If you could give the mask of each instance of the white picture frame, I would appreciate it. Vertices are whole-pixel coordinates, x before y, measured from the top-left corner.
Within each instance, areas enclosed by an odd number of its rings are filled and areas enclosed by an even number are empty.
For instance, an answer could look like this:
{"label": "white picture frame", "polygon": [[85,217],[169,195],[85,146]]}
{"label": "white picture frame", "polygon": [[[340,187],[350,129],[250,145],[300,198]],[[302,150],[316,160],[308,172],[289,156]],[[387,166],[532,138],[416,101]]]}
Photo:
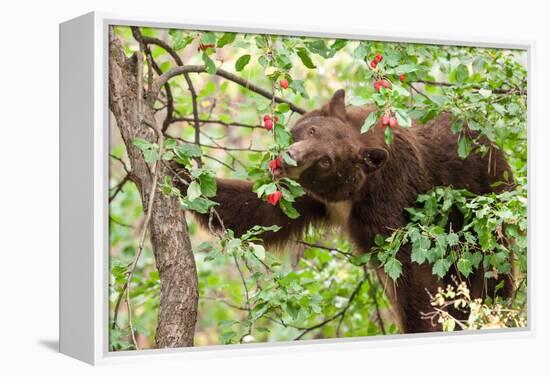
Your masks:
{"label": "white picture frame", "polygon": [[[315,351],[329,349],[342,350],[352,348],[389,346],[405,342],[418,344],[469,341],[480,337],[488,339],[503,339],[535,336],[536,322],[533,298],[535,271],[532,267],[537,256],[529,236],[528,270],[530,271],[528,289],[528,327],[503,330],[487,330],[475,332],[441,333],[317,340],[289,342],[134,351],[110,352],[108,348],[108,238],[108,134],[109,120],[108,97],[108,26],[113,25],[148,26],[152,27],[244,32],[388,41],[519,49],[526,50],[528,58],[528,100],[530,105],[534,72],[532,64],[535,42],[527,40],[501,40],[407,33],[378,32],[370,30],[335,29],[323,30],[295,25],[248,23],[244,25],[221,21],[217,22],[186,19],[145,17],[93,12],[60,24],[60,325],[60,352],[91,364],[129,363],[135,361],[222,357]],[[528,154],[530,163],[534,152],[532,117],[532,106],[528,106]],[[530,209],[533,197],[533,179],[530,167],[528,180]]]}

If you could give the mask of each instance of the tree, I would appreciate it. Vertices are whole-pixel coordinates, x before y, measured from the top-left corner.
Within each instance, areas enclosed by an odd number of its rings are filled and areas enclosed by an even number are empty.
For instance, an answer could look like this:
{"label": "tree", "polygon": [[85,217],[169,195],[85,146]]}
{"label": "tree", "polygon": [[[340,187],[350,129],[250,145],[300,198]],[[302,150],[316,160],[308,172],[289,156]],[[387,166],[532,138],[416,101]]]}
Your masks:
{"label": "tree", "polygon": [[[112,156],[121,177],[111,191],[111,210],[112,268],[113,299],[111,349],[136,348],[140,342],[135,335],[148,336],[150,323],[157,323],[154,340],[157,347],[190,346],[194,338],[200,344],[383,334],[399,331],[391,321],[388,301],[368,262],[378,263],[398,283],[402,268],[395,257],[400,245],[412,243],[414,263],[431,263],[434,274],[443,276],[454,263],[466,279],[473,269],[484,268],[487,280],[517,268],[519,293],[511,303],[495,303],[514,309],[519,321],[501,321],[503,325],[524,324],[526,261],[526,77],[523,52],[368,41],[355,41],[174,30],[167,31],[133,27],[110,31],[110,106],[125,147],[114,146]],[[194,221],[187,219],[181,207],[216,217],[215,175],[231,173],[254,181],[253,191],[266,200],[272,200],[275,193],[282,193],[274,202],[289,217],[299,216],[292,202],[304,192],[292,179],[275,179],[270,173],[270,165],[291,142],[289,127],[294,115],[319,106],[342,83],[348,83],[351,105],[373,104],[377,109],[365,121],[363,132],[379,121],[386,125],[386,143],[392,143],[392,127],[410,127],[413,118],[425,123],[444,111],[453,114],[453,131],[461,136],[457,153],[464,158],[470,153],[492,154],[470,131],[477,131],[505,152],[513,168],[517,189],[513,192],[475,197],[464,191],[441,187],[418,198],[418,207],[409,209],[411,223],[386,238],[378,237],[373,252],[357,257],[348,242],[330,237],[327,230],[311,229],[290,248],[303,257],[295,264],[266,252],[257,235],[277,229],[256,227],[238,238],[228,229],[212,238],[195,234],[196,244],[193,249],[189,234],[196,233]],[[446,321],[446,330],[463,325],[442,314],[453,293],[441,292],[434,300],[434,320]],[[460,233],[450,233],[445,227],[452,204],[462,209],[466,220]],[[118,326],[122,302],[126,302],[128,329]],[[183,193],[174,186],[174,180],[185,180],[189,188]],[[183,165],[190,174],[180,177],[173,167]],[[474,307],[494,309],[492,301]],[[215,340],[208,340],[209,329],[217,334]],[[131,231],[138,224],[138,243]],[[142,312],[136,319],[135,300]],[[151,250],[157,270],[151,269]],[[502,242],[504,232],[513,243]],[[198,334],[193,334],[198,317]],[[507,260],[512,255],[514,267]]]}

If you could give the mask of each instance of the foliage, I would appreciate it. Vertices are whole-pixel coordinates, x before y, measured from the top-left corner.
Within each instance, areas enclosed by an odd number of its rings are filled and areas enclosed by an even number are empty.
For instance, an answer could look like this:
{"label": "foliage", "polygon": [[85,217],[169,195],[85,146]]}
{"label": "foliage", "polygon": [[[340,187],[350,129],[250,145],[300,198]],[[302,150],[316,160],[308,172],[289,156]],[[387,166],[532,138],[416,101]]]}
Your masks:
{"label": "foliage", "polygon": [[[443,331],[453,331],[457,327],[463,330],[486,329],[497,329],[515,327],[525,327],[527,323],[525,296],[520,301],[524,302],[511,302],[502,303],[500,297],[496,298],[495,303],[491,298],[486,304],[480,299],[472,299],[465,282],[460,283],[455,283],[456,287],[450,285],[445,289],[439,288],[437,293],[432,297],[431,304],[434,308],[433,312],[425,314],[425,317],[442,324]],[[460,320],[448,313],[450,307],[470,314],[466,320]]]}
{"label": "foliage", "polygon": [[[392,279],[397,280],[401,274],[401,263],[395,259],[397,253],[403,246],[410,244],[412,248],[411,261],[420,264],[428,262],[433,265],[432,272],[441,278],[446,275],[452,265],[456,265],[460,273],[466,278],[477,268],[483,268],[487,279],[497,278],[501,274],[512,274],[512,261],[516,262],[521,272],[527,273],[527,200],[525,186],[520,184],[516,190],[477,196],[465,190],[455,190],[441,186],[427,193],[418,196],[417,201],[421,206],[417,208],[407,208],[411,220],[405,228],[394,231],[386,240],[381,235],[375,239],[377,245],[373,250]],[[462,227],[457,233],[452,231],[449,217],[454,209],[460,211]]]}
{"label": "foliage", "polygon": [[[526,221],[527,201],[526,83],[525,54],[521,51],[367,41],[335,40],[300,37],[139,28],[143,36],[160,38],[188,65],[205,65],[206,74],[189,76],[196,92],[196,107],[184,76],[175,76],[169,82],[174,111],[171,117],[165,117],[169,94],[164,90],[156,104],[158,117],[168,119],[165,142],[161,146],[140,138],[132,141],[149,163],[175,161],[189,170],[187,192],[179,192],[171,177],[162,177],[159,187],[163,194],[178,197],[183,208],[215,216],[216,175],[253,180],[257,196],[264,199],[278,190],[283,195],[277,206],[291,219],[299,216],[292,203],[304,192],[294,180],[272,176],[268,165],[291,143],[290,127],[297,115],[288,103],[307,109],[318,108],[340,87],[345,86],[350,105],[375,105],[376,111],[364,121],[363,133],[387,116],[396,118],[396,127],[410,127],[414,120],[424,124],[445,111],[452,115],[452,130],[460,136],[457,152],[463,159],[471,153],[493,153],[478,141],[486,137],[507,155],[515,177],[504,177],[517,185],[513,191],[476,196],[466,191],[440,187],[418,197],[417,207],[407,209],[411,223],[384,236],[376,236],[376,247],[363,255],[355,255],[350,244],[330,230],[309,228],[303,238],[286,246],[287,254],[267,252],[257,238],[260,233],[278,229],[256,227],[238,238],[229,229],[213,238],[188,217],[188,225],[194,247],[199,277],[200,308],[195,341],[197,345],[374,335],[399,332],[390,315],[388,300],[369,262],[380,265],[397,284],[403,268],[396,255],[401,246],[411,245],[413,263],[430,263],[434,275],[443,276],[454,263],[466,279],[476,268],[484,268],[487,280],[519,268],[519,297],[524,299],[527,249]],[[116,134],[111,145],[113,198],[110,204],[111,288],[111,350],[133,349],[127,309],[119,296],[136,250],[143,212],[136,186],[125,178],[121,162],[127,161],[122,141]],[[152,346],[158,304],[159,282],[151,247],[148,241],[130,282],[131,314],[138,343],[143,349]],[[468,293],[461,285],[455,291],[437,292],[433,304],[446,329],[451,329],[446,303],[459,297],[461,306],[471,308],[474,318],[463,326],[481,329],[496,318],[507,326],[525,326],[524,317],[508,318],[506,312],[526,303],[469,301]],[[151,56],[162,74],[178,65],[169,52],[155,43],[150,45]],[[215,75],[218,69],[227,70],[272,93],[269,99],[248,88]],[[117,27],[114,32],[122,39],[128,56],[140,48],[129,27]],[[454,207],[464,217],[461,230],[449,231],[449,215]],[[392,142],[392,125],[385,128],[387,144]],[[144,78],[157,73],[145,63]],[[371,63],[379,53],[383,58],[374,67]],[[265,115],[272,119],[272,128],[264,124]],[[194,109],[198,112],[199,126],[194,123]],[[375,83],[387,80],[387,87]]]}

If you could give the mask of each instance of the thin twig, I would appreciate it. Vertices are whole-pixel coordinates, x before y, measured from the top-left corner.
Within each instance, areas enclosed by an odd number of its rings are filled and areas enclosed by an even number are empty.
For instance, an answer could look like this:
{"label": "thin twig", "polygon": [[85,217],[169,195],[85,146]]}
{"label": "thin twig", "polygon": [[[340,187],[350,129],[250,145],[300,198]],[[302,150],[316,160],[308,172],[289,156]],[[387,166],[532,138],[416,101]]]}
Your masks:
{"label": "thin twig", "polygon": [[334,315],[323,321],[302,331],[294,340],[299,340],[308,333],[323,326],[332,321],[340,317],[345,315],[347,311],[350,307],[361,288],[363,284],[367,279],[363,278],[356,287],[350,296],[346,305],[343,309]]}
{"label": "thin twig", "polygon": [[353,253],[344,251],[339,249],[322,245],[306,242],[302,240],[295,240],[295,242],[296,242],[303,245],[314,248],[318,248],[323,249],[329,251],[333,251],[338,253],[346,257],[347,258],[353,257],[354,255]]}
{"label": "thin twig", "polygon": [[122,191],[123,186],[130,180],[130,175],[128,172],[124,177],[117,185],[110,189],[115,191],[110,195],[109,199],[109,203],[115,198],[120,191]]}
{"label": "thin twig", "polygon": [[365,264],[364,269],[364,276],[370,288],[370,295],[372,296],[375,307],[375,312],[377,321],[380,329],[383,335],[386,335],[385,325],[381,315],[380,306],[379,302],[378,302],[376,289],[372,283],[367,266]]}
{"label": "thin twig", "polygon": [[[249,152],[253,153],[255,152],[262,153],[267,151],[265,150],[259,149],[247,147],[248,148],[240,147],[225,147],[220,145],[213,140],[211,139],[215,144],[214,145],[204,144],[200,144],[200,148],[201,147],[212,149],[217,149],[227,151],[234,151]],[[189,144],[194,144],[194,142],[186,140],[182,138],[178,137],[171,137],[182,142]],[[207,134],[202,134],[205,135]]]}

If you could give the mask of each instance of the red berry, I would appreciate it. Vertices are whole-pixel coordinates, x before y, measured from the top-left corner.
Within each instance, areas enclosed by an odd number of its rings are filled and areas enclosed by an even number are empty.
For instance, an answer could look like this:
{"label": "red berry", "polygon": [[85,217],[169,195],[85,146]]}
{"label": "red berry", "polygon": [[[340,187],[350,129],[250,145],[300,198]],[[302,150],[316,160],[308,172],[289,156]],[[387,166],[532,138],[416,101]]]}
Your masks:
{"label": "red berry", "polygon": [[380,89],[381,85],[380,81],[375,81],[374,86],[375,91],[378,92]]}
{"label": "red berry", "polygon": [[279,81],[279,84],[281,88],[286,89],[287,89],[289,85],[288,80],[284,79],[283,79]]}
{"label": "red berry", "polygon": [[398,122],[397,124],[397,119],[395,117],[391,117],[389,120],[389,124],[392,128],[396,126],[397,126]]}
{"label": "red berry", "polygon": [[389,87],[389,83],[386,79],[382,79],[380,82],[380,85],[385,88],[388,88]]}
{"label": "red berry", "polygon": [[399,80],[402,82],[405,81],[406,77],[404,74],[402,74],[399,76]]}
{"label": "red berry", "polygon": [[279,121],[279,118],[276,116],[274,116],[273,121],[276,125]]}
{"label": "red berry", "polygon": [[377,62],[373,60],[374,61],[371,61],[370,65],[372,68],[376,68],[377,66]]}
{"label": "red berry", "polygon": [[280,157],[276,157],[278,158],[269,161],[269,169],[272,174],[273,174],[275,170],[282,167],[282,162]]}
{"label": "red berry", "polygon": [[264,120],[264,127],[268,130],[272,130],[273,126],[273,124],[271,120],[272,119],[266,119],[268,120]]}
{"label": "red berry", "polygon": [[383,116],[382,114],[381,121],[382,125],[385,126],[389,124],[390,122],[390,117],[389,119],[388,115],[384,114]]}
{"label": "red berry", "polygon": [[269,194],[266,199],[268,203],[269,203],[274,206],[276,206],[281,198],[282,197],[282,193],[280,191],[276,191],[276,192]]}
{"label": "red berry", "polygon": [[265,114],[263,118],[264,122],[268,120],[271,120],[271,116],[269,114]]}
{"label": "red berry", "polygon": [[381,61],[382,61],[383,58],[381,54],[377,54],[374,59],[375,62],[378,63]]}

